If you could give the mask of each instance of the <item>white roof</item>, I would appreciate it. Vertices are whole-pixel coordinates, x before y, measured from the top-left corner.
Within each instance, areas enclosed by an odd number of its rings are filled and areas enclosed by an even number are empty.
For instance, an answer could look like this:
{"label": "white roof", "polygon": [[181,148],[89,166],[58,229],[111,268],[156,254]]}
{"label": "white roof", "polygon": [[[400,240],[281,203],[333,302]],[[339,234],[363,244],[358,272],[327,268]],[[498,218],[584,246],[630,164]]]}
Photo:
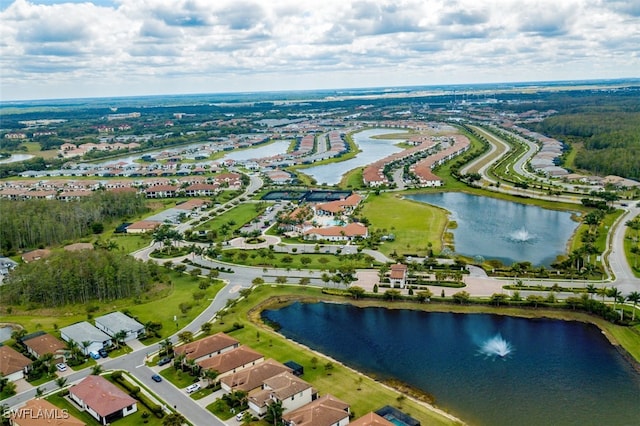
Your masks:
{"label": "white roof", "polygon": [[111,337],[91,324],[85,321],[83,321],[60,329],[61,335],[65,336],[70,339],[78,343],[85,341],[98,342],[102,342],[111,340]]}
{"label": "white roof", "polygon": [[140,323],[134,319],[122,313],[122,312],[117,311],[95,318],[95,322],[99,323],[109,330],[113,330],[114,332],[118,332],[122,330],[129,332],[130,331],[137,331],[145,327]]}

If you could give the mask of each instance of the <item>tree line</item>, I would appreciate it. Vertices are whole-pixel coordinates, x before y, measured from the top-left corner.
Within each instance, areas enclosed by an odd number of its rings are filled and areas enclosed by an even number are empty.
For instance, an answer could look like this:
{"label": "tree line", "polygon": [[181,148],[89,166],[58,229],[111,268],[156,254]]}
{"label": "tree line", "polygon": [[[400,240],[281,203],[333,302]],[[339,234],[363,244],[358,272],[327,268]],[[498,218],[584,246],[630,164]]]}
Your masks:
{"label": "tree line", "polygon": [[104,250],[85,250],[76,252],[66,252],[54,254],[45,261],[34,262],[20,265],[6,277],[0,292],[0,300],[3,305],[24,304],[29,306],[58,307],[68,304],[96,302],[104,302],[123,298],[140,296],[149,291],[159,276],[159,268],[155,263],[139,261],[124,253]]}
{"label": "tree line", "polygon": [[572,144],[575,150],[577,142],[582,145],[577,151],[574,163],[576,167],[590,171],[598,175],[607,175],[612,174],[636,180],[640,179],[640,112],[618,111],[614,112],[608,111],[603,107],[602,111],[559,115],[547,118],[536,126],[535,130]]}
{"label": "tree line", "polygon": [[136,216],[148,210],[142,197],[132,193],[120,193],[97,191],[90,196],[77,201],[63,202],[56,200],[41,200],[37,199],[18,201],[0,200],[0,250],[4,253],[10,255],[15,252],[44,246],[59,245],[66,241],[72,241],[102,231],[105,222]]}

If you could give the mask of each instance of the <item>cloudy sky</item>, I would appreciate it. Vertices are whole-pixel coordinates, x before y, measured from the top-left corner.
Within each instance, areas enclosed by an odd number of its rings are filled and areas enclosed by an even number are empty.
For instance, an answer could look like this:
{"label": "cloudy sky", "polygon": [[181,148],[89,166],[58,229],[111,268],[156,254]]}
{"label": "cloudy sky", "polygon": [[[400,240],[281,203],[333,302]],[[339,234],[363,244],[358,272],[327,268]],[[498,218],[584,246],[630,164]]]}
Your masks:
{"label": "cloudy sky", "polygon": [[0,0],[0,100],[278,90],[553,80],[640,77],[640,0],[164,0]]}

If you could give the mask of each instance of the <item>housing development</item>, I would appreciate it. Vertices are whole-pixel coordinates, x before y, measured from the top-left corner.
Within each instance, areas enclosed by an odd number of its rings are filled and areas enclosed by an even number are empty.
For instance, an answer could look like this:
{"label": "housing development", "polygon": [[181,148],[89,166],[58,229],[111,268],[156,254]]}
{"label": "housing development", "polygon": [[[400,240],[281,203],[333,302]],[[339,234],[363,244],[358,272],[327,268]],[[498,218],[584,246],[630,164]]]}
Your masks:
{"label": "housing development", "polygon": [[[469,338],[472,354],[465,363],[493,361],[492,368],[512,362],[525,347],[512,348],[517,335],[500,317],[545,317],[596,324],[618,349],[613,355],[638,368],[640,277],[638,240],[640,187],[638,170],[624,166],[602,174],[587,152],[591,140],[558,123],[586,101],[627,114],[628,97],[638,96],[635,82],[592,83],[585,87],[520,87],[430,92],[411,90],[391,96],[385,90],[356,92],[344,97],[312,93],[224,103],[213,96],[191,95],[169,106],[161,98],[105,99],[84,105],[17,105],[14,111],[3,111],[0,150],[0,394],[4,425],[33,425],[46,416],[61,425],[148,424],[338,426],[503,423],[521,414],[503,405],[504,417],[478,409],[470,398],[450,397],[437,383],[436,373],[402,357],[412,344],[387,347],[383,334],[359,347],[360,331],[382,330],[391,312],[458,313],[432,329],[447,330],[450,337],[474,333],[451,326],[464,314],[495,314],[486,336]],[[412,332],[422,351],[443,359],[423,318],[396,333]],[[632,394],[637,375],[621,368],[627,387],[605,383],[625,395]],[[619,421],[640,415],[633,400],[617,413]],[[413,375],[388,367],[389,359],[416,369]],[[355,313],[329,310],[344,305],[362,308]],[[288,323],[271,319],[292,308]],[[452,379],[451,387],[463,394],[463,386]],[[450,367],[463,372],[467,364]]]}

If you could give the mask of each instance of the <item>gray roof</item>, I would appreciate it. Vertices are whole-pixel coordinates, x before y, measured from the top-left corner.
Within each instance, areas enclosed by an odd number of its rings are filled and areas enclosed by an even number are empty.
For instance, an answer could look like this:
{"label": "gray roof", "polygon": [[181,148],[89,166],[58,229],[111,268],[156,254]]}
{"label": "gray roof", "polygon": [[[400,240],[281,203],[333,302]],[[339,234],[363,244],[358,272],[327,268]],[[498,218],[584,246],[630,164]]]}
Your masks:
{"label": "gray roof", "polygon": [[61,334],[62,334],[78,343],[85,341],[102,342],[111,340],[111,337],[91,324],[85,321],[84,321],[60,329]]}
{"label": "gray roof", "polygon": [[95,318],[95,322],[99,323],[109,330],[113,330],[114,332],[118,332],[122,330],[129,331],[137,331],[145,327],[140,323],[134,319],[122,313],[122,312],[117,311]]}

